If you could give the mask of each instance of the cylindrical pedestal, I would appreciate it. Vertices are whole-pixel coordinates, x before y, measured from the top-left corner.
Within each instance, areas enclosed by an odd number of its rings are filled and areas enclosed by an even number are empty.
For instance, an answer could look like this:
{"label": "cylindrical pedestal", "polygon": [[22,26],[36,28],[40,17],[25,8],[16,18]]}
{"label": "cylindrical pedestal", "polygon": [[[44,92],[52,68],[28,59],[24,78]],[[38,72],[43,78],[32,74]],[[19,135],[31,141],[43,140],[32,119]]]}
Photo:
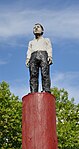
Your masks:
{"label": "cylindrical pedestal", "polygon": [[22,149],[57,149],[57,143],[56,126],[56,120],[55,103],[55,97],[49,93],[31,93],[21,98],[23,99],[22,116]]}

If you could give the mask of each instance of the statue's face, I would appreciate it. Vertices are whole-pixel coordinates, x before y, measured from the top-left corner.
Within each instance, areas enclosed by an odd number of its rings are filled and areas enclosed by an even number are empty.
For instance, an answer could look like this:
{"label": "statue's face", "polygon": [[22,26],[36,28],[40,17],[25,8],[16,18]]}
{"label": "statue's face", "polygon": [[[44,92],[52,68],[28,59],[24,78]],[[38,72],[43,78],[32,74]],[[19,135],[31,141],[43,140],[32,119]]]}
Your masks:
{"label": "statue's face", "polygon": [[43,31],[40,25],[41,24],[36,24],[33,29],[33,33],[36,34],[41,34]]}

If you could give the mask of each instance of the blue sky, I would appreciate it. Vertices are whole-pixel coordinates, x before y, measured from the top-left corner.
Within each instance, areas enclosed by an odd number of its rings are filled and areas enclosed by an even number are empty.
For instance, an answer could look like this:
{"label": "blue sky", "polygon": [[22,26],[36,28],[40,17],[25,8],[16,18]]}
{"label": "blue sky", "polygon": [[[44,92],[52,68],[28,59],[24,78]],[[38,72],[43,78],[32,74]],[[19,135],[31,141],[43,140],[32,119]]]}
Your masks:
{"label": "blue sky", "polygon": [[[78,103],[79,101],[79,47],[79,1],[77,0],[48,0],[50,1],[44,0],[37,1],[33,0],[16,0],[12,1],[8,0],[3,0],[1,1],[0,2],[0,82],[5,81],[9,83],[11,91],[16,95],[17,95],[21,98],[30,91],[29,88],[29,70],[26,68],[25,63],[27,49],[29,40],[32,40],[34,37],[32,31],[34,24],[38,22],[42,24],[44,27],[45,32],[44,33],[44,37],[48,37],[51,40],[53,48],[53,59],[54,63],[51,67],[50,69],[51,83],[51,87],[55,86],[59,88],[64,88],[68,91],[69,95],[69,98],[75,97],[75,102]],[[39,78],[40,82],[39,85],[39,89],[41,89],[41,78]]]}

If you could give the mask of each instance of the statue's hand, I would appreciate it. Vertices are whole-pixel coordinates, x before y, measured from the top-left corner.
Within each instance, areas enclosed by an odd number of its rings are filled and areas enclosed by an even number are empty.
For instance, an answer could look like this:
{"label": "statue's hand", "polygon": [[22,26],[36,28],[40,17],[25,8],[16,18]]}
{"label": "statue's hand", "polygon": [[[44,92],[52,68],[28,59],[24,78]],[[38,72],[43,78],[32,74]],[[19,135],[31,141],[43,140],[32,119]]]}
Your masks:
{"label": "statue's hand", "polygon": [[49,55],[48,60],[49,65],[51,65],[53,63],[52,60],[52,56],[51,58]]}
{"label": "statue's hand", "polygon": [[27,66],[25,67],[29,67],[29,59],[27,57],[26,61],[25,65]]}

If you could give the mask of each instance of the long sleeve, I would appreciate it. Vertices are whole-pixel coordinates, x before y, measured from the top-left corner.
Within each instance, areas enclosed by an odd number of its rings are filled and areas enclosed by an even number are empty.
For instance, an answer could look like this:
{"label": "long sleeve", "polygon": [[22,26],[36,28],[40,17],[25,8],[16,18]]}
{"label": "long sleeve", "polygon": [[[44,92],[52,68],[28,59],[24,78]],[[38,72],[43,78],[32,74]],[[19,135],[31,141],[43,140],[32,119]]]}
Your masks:
{"label": "long sleeve", "polygon": [[31,40],[28,45],[27,58],[28,59],[30,59],[32,51],[32,47]]}
{"label": "long sleeve", "polygon": [[49,58],[50,57],[52,57],[52,46],[51,42],[49,38],[46,38],[47,50]]}

